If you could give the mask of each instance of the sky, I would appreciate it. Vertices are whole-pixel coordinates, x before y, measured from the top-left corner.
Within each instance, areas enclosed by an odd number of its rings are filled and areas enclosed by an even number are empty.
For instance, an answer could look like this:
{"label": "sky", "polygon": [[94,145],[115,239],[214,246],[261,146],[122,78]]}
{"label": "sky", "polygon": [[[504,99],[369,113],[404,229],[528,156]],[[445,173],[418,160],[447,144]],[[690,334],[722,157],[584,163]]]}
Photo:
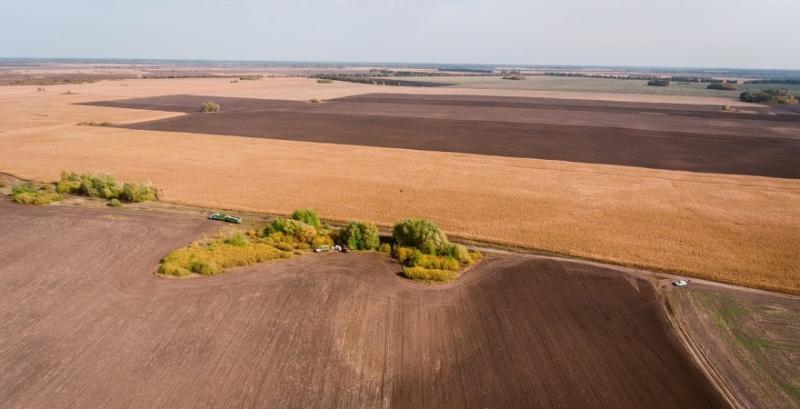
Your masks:
{"label": "sky", "polygon": [[219,60],[314,61],[563,65],[761,68],[800,69],[800,0],[497,0],[261,0],[136,0],[1,0],[0,5],[0,57],[204,59]]}

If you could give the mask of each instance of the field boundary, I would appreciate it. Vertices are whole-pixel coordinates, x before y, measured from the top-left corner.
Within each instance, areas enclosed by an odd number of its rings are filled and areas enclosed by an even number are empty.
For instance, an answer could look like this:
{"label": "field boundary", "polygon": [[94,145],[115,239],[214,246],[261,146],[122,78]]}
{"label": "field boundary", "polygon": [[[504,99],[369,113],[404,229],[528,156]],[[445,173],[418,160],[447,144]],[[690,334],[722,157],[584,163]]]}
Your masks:
{"label": "field boundary", "polygon": [[[779,291],[766,287],[748,287],[739,285],[731,281],[709,279],[700,277],[697,272],[662,268],[647,265],[595,258],[527,246],[519,244],[461,234],[457,232],[445,231],[451,241],[482,252],[499,254],[508,253],[533,255],[548,258],[582,262],[608,267],[620,268],[632,273],[644,274],[659,279],[676,279],[689,277],[698,282],[717,287],[722,287],[775,296],[800,301],[800,293]],[[245,210],[233,207],[218,207],[212,208],[184,202],[160,199],[152,202],[131,204],[123,208],[144,211],[156,211],[170,213],[191,213],[204,216],[217,211],[236,212],[239,216],[266,222],[279,218],[289,217],[286,213]],[[79,203],[71,203],[71,205],[81,205],[90,207],[99,206],[106,207],[105,202],[82,197]],[[336,228],[344,227],[350,220],[321,217],[321,220]],[[392,224],[376,223],[381,235],[386,236],[391,235]],[[0,168],[0,173],[9,176],[22,182],[33,181],[42,181],[26,178]]]}

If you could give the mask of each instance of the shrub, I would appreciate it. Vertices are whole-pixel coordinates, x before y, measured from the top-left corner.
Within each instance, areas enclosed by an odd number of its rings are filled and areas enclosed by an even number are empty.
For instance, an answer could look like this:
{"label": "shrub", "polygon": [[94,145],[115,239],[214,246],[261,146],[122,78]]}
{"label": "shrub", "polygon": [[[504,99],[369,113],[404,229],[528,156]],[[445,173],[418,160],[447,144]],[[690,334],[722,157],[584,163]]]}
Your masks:
{"label": "shrub", "polygon": [[77,123],[77,125],[82,126],[91,126],[110,127],[114,125],[110,122],[105,121],[103,122],[84,121]]}
{"label": "shrub", "polygon": [[425,253],[431,254],[435,254],[445,248],[449,244],[446,236],[435,224],[430,221],[422,219],[407,219],[394,226],[393,233],[393,237],[396,243],[400,246],[408,246],[416,248]]}
{"label": "shrub", "polygon": [[380,244],[379,232],[376,225],[372,223],[351,221],[339,232],[339,239],[341,243],[347,245],[349,248],[357,250],[375,250]]}
{"label": "shrub", "polygon": [[259,80],[263,78],[263,75],[255,74],[253,75],[243,75],[239,77],[239,80]]}
{"label": "shrub", "polygon": [[262,236],[269,236],[275,233],[280,233],[297,241],[305,243],[310,243],[313,238],[317,235],[317,230],[312,226],[300,221],[292,219],[279,218],[273,221],[263,229]]}
{"label": "shrub", "polygon": [[724,105],[723,105],[721,109],[724,111],[732,111],[732,106],[728,104]]}
{"label": "shrub", "polygon": [[378,250],[383,253],[391,253],[391,247],[388,243],[384,243],[379,246]]}
{"label": "shrub", "polygon": [[465,246],[458,244],[452,244],[446,248],[445,254],[453,258],[461,263],[470,264],[472,260],[469,252]]}
{"label": "shrub", "polygon": [[195,258],[190,260],[188,269],[193,273],[204,275],[212,275],[219,274],[222,270],[217,266],[212,264],[205,260]]}
{"label": "shrub", "polygon": [[151,184],[124,183],[121,187],[111,175],[80,175],[73,172],[62,172],[61,177],[56,186],[57,192],[81,195],[106,199],[116,199],[127,202],[141,202],[156,199],[156,188]]}
{"label": "shrub", "polygon": [[311,248],[318,248],[325,245],[330,246],[332,246],[334,242],[332,238],[328,236],[322,235],[316,235],[312,240],[310,244]]}
{"label": "shrub", "polygon": [[58,201],[62,199],[61,195],[55,191],[52,185],[36,185],[30,182],[28,182],[12,187],[11,200],[14,202],[22,204],[45,205]]}
{"label": "shrub", "polygon": [[118,195],[120,200],[138,203],[152,200],[156,198],[155,187],[150,184],[125,183]]}
{"label": "shrub", "polygon": [[117,199],[112,199],[106,204],[109,206],[114,207],[118,207],[122,206],[122,203]]}
{"label": "shrub", "polygon": [[4,181],[0,180],[0,188],[4,188],[6,185]]}
{"label": "shrub", "polygon": [[321,102],[322,101],[318,98],[314,98],[310,99],[311,104],[312,103],[315,103],[316,104]]}
{"label": "shrub", "polygon": [[204,102],[201,106],[201,112],[208,113],[213,112],[217,112],[220,110],[220,106],[216,103],[209,101],[208,102]]}
{"label": "shrub", "polygon": [[81,177],[80,194],[91,197],[96,197],[104,199],[111,199],[119,197],[120,189],[115,179],[109,175],[82,175]]}
{"label": "shrub", "polygon": [[317,212],[313,209],[297,209],[292,214],[292,219],[302,222],[315,228],[316,229],[320,229],[321,227],[320,219]]}
{"label": "shrub", "polygon": [[419,254],[411,260],[412,263],[411,267],[420,267],[428,269],[455,270],[459,270],[461,267],[461,263],[455,258],[448,256],[439,256],[423,254]]}
{"label": "shrub", "polygon": [[80,175],[73,172],[62,171],[60,180],[57,184],[57,191],[60,193],[67,193],[76,194],[80,193],[81,180]]}
{"label": "shrub", "polygon": [[421,253],[417,248],[403,247],[399,246],[395,248],[393,256],[400,264],[408,266],[412,266],[415,264],[415,260],[419,258]]}
{"label": "shrub", "polygon": [[241,247],[246,246],[250,244],[249,240],[245,236],[241,231],[239,231],[228,237],[223,240],[223,243],[235,246]]}
{"label": "shrub", "polygon": [[453,280],[459,276],[457,271],[448,270],[428,269],[420,267],[404,267],[403,272],[406,277],[412,279],[424,281],[433,281],[445,283]]}
{"label": "shrub", "polygon": [[334,82],[330,79],[319,79],[318,78],[317,83],[322,84],[330,84]]}

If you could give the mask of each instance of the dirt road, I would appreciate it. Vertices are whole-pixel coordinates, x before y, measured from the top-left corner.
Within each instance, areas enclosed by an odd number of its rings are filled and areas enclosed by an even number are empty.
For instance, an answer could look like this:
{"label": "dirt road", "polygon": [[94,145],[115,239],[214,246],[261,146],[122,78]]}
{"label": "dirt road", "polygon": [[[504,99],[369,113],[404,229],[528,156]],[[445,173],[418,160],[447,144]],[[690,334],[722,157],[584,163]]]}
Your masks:
{"label": "dirt road", "polygon": [[0,209],[0,331],[0,396],[6,408],[162,408],[348,407],[557,408],[724,407],[719,397],[691,362],[670,331],[653,287],[647,281],[595,266],[517,256],[492,257],[466,273],[454,284],[434,288],[399,278],[398,266],[379,254],[329,254],[252,267],[216,277],[188,280],[155,279],[151,270],[166,252],[215,226],[203,220],[136,211],[53,207],[23,207],[1,200]]}

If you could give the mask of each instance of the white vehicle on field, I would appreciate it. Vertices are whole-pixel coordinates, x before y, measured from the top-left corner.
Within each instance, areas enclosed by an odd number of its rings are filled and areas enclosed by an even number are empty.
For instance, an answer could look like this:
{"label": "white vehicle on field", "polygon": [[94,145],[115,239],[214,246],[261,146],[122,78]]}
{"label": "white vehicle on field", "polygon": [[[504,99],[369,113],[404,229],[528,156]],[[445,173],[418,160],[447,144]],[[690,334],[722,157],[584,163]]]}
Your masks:
{"label": "white vehicle on field", "polygon": [[683,287],[688,285],[690,281],[686,279],[682,279],[674,281],[673,280],[672,284],[677,287]]}

